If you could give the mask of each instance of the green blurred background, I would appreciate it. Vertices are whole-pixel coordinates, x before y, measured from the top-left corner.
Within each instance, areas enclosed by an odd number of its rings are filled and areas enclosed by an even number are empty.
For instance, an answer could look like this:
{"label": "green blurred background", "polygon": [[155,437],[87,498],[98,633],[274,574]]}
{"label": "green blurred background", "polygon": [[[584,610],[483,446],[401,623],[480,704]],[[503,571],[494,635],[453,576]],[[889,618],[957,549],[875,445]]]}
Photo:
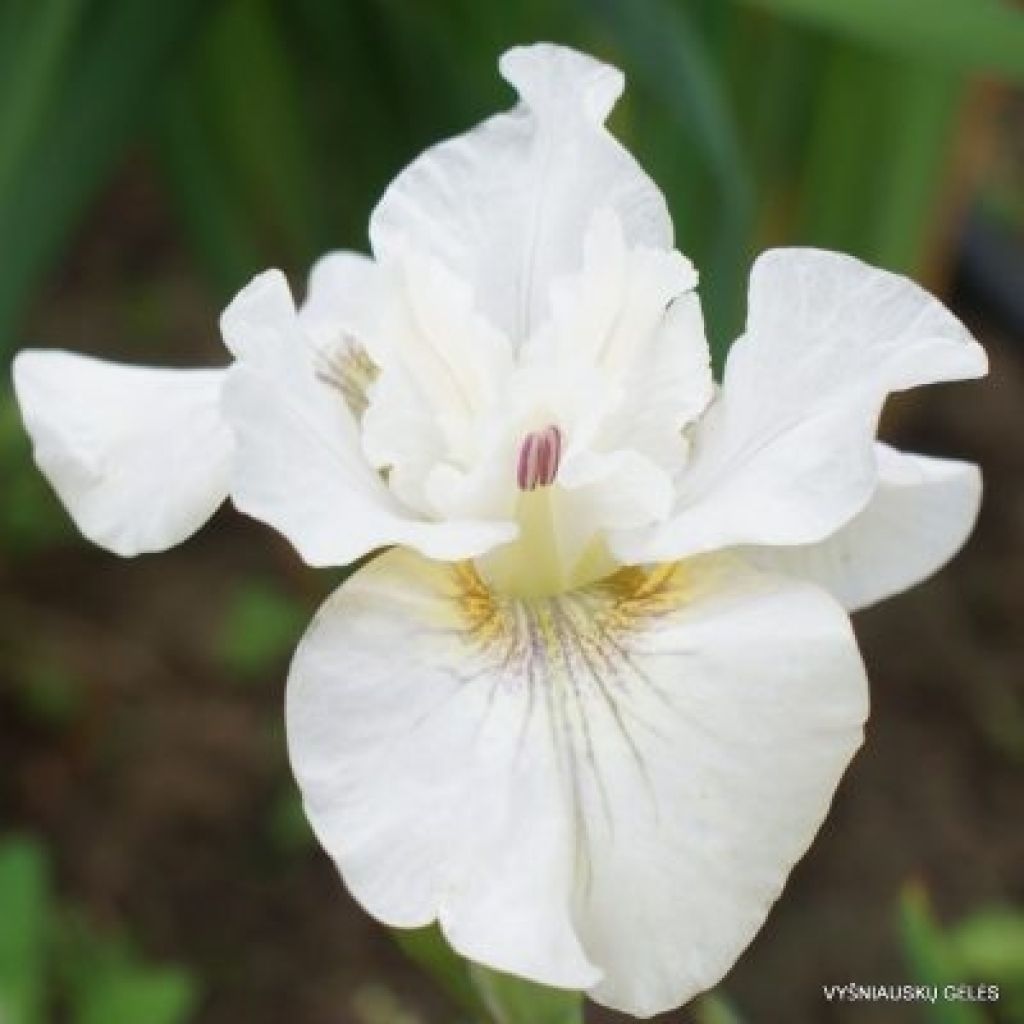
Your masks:
{"label": "green blurred background", "polygon": [[[718,360],[742,324],[745,280],[753,254],[773,244],[835,247],[916,277],[948,300],[988,347],[994,368],[989,380],[901,398],[887,413],[883,433],[906,447],[976,459],[986,471],[987,503],[971,546],[944,575],[857,620],[873,683],[874,719],[828,823],[763,931],[717,995],[671,1020],[965,1024],[1024,1021],[1024,714],[1024,16],[1019,5],[991,0],[174,0],[0,0],[0,350],[49,345],[159,365],[223,364],[215,318],[232,293],[265,266],[282,266],[299,290],[311,261],[330,247],[364,248],[367,215],[386,184],[421,148],[512,102],[494,62],[507,45],[540,39],[571,43],[622,66],[630,86],[611,124],[667,193],[681,247],[695,262]],[[100,1024],[435,1024],[467,1019],[346,896],[307,831],[286,764],[280,708],[287,659],[310,614],[338,577],[304,569],[282,540],[224,510],[202,536],[164,557],[123,562],[79,542],[33,467],[6,379],[0,399],[0,1022]],[[951,981],[1001,984],[998,1005],[951,1003],[932,1008],[825,1002],[822,984]],[[591,1008],[588,1021],[618,1020]]]}

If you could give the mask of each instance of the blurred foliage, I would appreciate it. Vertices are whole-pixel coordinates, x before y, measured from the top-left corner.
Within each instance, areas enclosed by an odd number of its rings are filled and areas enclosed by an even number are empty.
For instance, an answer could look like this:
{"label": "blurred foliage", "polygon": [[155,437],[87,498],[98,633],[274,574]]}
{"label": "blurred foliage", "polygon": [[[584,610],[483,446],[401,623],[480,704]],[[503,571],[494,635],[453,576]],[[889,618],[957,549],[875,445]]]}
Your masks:
{"label": "blurred foliage", "polygon": [[470,976],[484,1006],[495,1024],[583,1024],[583,1000],[581,994],[547,987],[473,964],[470,969]]}
{"label": "blurred foliage", "polygon": [[237,678],[248,680],[261,677],[290,656],[309,621],[309,610],[272,583],[260,580],[249,580],[240,585],[229,600],[219,638],[219,656],[222,665]]}
{"label": "blurred foliage", "polygon": [[825,0],[747,0],[752,4],[853,38],[862,40],[910,57],[921,57],[940,65],[969,71],[998,73],[1018,82],[1024,82],[1024,36],[1019,9],[1001,0],[974,0],[937,5],[931,0],[862,0],[830,3]]}
{"label": "blurred foliage", "polygon": [[3,908],[3,917],[0,926],[0,1019],[7,1024],[33,1024],[44,1019],[46,949],[48,940],[49,882],[47,866],[42,851],[32,843],[22,840],[7,840],[0,848],[0,904]]}
{"label": "blurred foliage", "polygon": [[140,961],[131,944],[122,937],[99,936],[83,922],[73,920],[66,937],[61,960],[67,1001],[71,1008],[72,1024],[179,1024],[189,1019],[197,1000],[197,991],[193,979],[181,969],[146,965]]}
{"label": "blurred foliage", "polygon": [[359,1024],[425,1024],[424,1018],[403,1004],[399,997],[383,985],[368,984],[360,987],[354,994],[351,1003],[352,1010]]}
{"label": "blurred foliage", "polygon": [[193,41],[203,17],[213,7],[204,0],[178,0],[171,4],[143,4],[127,0],[4,0],[0,12],[0,60],[3,107],[0,117],[0,234],[4,248],[0,276],[0,338],[13,338],[30,297],[59,261],[88,204],[107,181],[117,159],[150,117],[153,97],[170,68]]}
{"label": "blurred foliage", "polygon": [[435,979],[458,1007],[470,1015],[475,1024],[582,1024],[582,996],[577,992],[568,992],[543,986],[467,962],[452,950],[435,924],[426,928],[411,930],[394,930],[392,934],[401,948],[421,967]]}
{"label": "blurred foliage", "polygon": [[425,928],[392,930],[392,934],[399,947],[420,967],[434,978],[445,992],[460,1009],[478,1019],[486,1019],[486,1010],[471,976],[468,963],[456,954],[447,943],[436,924]]}
{"label": "blurred foliage", "polygon": [[278,853],[286,856],[304,852],[316,848],[315,838],[305,814],[300,794],[291,781],[276,795],[271,803],[267,825],[267,837],[273,849]]}
{"label": "blurred foliage", "polygon": [[915,881],[905,886],[900,905],[900,934],[904,955],[915,982],[937,987],[941,991],[947,986],[959,987],[967,984],[999,986],[999,999],[990,1003],[940,999],[925,1010],[928,1024],[982,1024],[993,1019],[989,1013],[999,1014],[995,1019],[1012,1024],[1024,1024],[1024,911],[1003,907],[978,910],[954,925],[944,928],[937,922],[924,887]]}
{"label": "blurred foliage", "polygon": [[[475,1024],[581,1024],[584,1018],[582,994],[543,986],[466,961],[451,949],[437,925],[424,928],[391,931],[396,942],[410,958],[437,981],[453,1002]],[[717,991],[699,998],[692,1007],[696,1024],[742,1024],[742,1018],[723,993]]]}
{"label": "blurred foliage", "polygon": [[694,1009],[694,1018],[695,1024],[744,1024],[744,1019],[728,998],[722,993],[717,991],[708,994],[697,1000]]}
{"label": "blurred foliage", "polygon": [[0,393],[0,478],[3,488],[3,499],[0,503],[0,549],[6,553],[28,553],[59,539],[70,538],[73,534],[65,515],[42,477],[34,467],[29,456],[30,442],[23,428],[12,391],[4,388]]}
{"label": "blurred foliage", "polygon": [[1024,913],[1003,906],[976,912],[948,931],[946,937],[953,955],[969,977],[996,979],[1016,989],[1020,1008],[1024,1012],[1024,1002],[1020,1002],[1020,997],[1024,997]]}
{"label": "blurred foliage", "polygon": [[938,198],[966,88],[978,74],[1024,82],[1024,13],[1003,0],[622,0],[534,0],[501,6],[465,0],[187,0],[150,6],[130,0],[0,0],[0,344],[20,344],[26,310],[53,276],[91,203],[114,175],[126,150],[145,151],[158,168],[187,237],[217,296],[223,300],[257,270],[271,263],[302,274],[317,255],[332,246],[364,247],[366,215],[388,180],[424,145],[467,126],[512,99],[494,71],[497,53],[514,42],[551,38],[596,52],[623,66],[634,85],[614,125],[664,188],[676,217],[681,245],[701,267],[710,328],[720,354],[740,324],[746,267],[754,250],[781,240],[841,247],[895,270],[917,268],[934,230]]}
{"label": "blurred foliage", "polygon": [[85,691],[82,680],[52,651],[34,649],[19,667],[20,675],[15,693],[18,707],[28,721],[56,732],[69,728],[82,713],[85,702]]}
{"label": "blurred foliage", "polygon": [[49,863],[44,848],[34,840],[9,837],[0,842],[0,1008],[2,1024],[43,1024],[54,1019],[59,1007],[70,1024],[179,1024],[189,1019],[197,1001],[197,988],[191,976],[181,968],[151,966],[143,961],[125,937],[95,930],[85,919],[54,907]]}

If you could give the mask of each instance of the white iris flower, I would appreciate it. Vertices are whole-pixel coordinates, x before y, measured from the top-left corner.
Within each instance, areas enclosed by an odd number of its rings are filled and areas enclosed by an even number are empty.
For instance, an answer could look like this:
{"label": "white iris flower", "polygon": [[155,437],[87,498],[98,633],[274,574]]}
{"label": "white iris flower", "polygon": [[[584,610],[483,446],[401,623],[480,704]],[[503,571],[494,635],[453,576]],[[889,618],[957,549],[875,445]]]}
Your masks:
{"label": "white iris flower", "polygon": [[22,352],[14,383],[38,462],[85,536],[121,555],[164,549],[193,533],[229,494],[237,508],[279,529],[311,566],[340,566],[387,546],[325,603],[297,652],[287,682],[289,749],[311,823],[357,900],[383,923],[408,928],[438,920],[452,947],[469,958],[643,1017],[678,1005],[719,980],[750,941],[821,823],[841,774],[860,742],[868,703],[864,669],[846,613],[913,585],[949,559],[972,529],[981,490],[976,466],[898,452],[874,441],[886,393],[985,373],[985,354],[954,316],[912,282],[835,253],[806,249],[768,251],[753,266],[746,331],[731,349],[721,385],[713,383],[692,265],[673,246],[673,229],[660,191],[602,125],[624,85],[619,71],[568,49],[542,44],[505,53],[500,69],[521,95],[518,106],[421,155],[388,188],[369,223],[373,257],[337,252],[318,263],[299,312],[280,272],[260,275],[226,309],[221,328],[234,362],[219,372],[128,368],[62,352]]}

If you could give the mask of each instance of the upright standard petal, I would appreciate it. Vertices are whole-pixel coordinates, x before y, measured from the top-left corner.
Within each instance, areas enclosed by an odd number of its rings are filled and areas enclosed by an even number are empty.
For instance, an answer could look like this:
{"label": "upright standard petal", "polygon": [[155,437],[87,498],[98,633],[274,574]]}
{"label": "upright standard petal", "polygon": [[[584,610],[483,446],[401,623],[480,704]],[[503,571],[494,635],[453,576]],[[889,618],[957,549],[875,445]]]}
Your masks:
{"label": "upright standard petal", "polygon": [[302,328],[283,275],[270,271],[254,280],[234,301],[221,319],[225,340],[239,359],[230,371],[225,390],[225,410],[236,439],[231,498],[240,510],[277,528],[291,541],[306,562],[315,566],[347,564],[377,547],[405,543],[436,559],[474,556],[515,536],[513,524],[471,521],[429,522],[402,504],[364,457],[346,385],[324,362],[324,352]]}
{"label": "upright standard petal", "polygon": [[225,370],[168,370],[121,365],[63,351],[30,350],[19,353],[13,362],[14,387],[25,426],[33,442],[36,462],[81,532],[91,541],[123,557],[163,550],[189,537],[210,517],[227,495],[231,438],[219,409]]}
{"label": "upright standard petal", "polygon": [[937,571],[959,551],[974,527],[981,499],[981,476],[977,466],[964,462],[903,453],[881,444],[877,446],[879,483],[867,506],[846,525],[821,543],[788,547],[754,547],[742,549],[742,554],[760,567],[810,580],[828,589],[852,612],[911,588]]}
{"label": "upright standard petal", "polygon": [[368,339],[378,339],[383,329],[381,311],[389,300],[386,281],[374,261],[359,252],[335,251],[322,256],[311,269],[305,297],[299,315],[302,326],[318,348],[328,349],[347,338],[359,339],[365,347]]}
{"label": "upright standard petal", "polygon": [[985,352],[942,304],[906,278],[870,267],[849,256],[811,249],[771,250],[758,259],[751,274],[747,331],[730,350],[721,391],[694,433],[691,463],[678,485],[675,514],[664,526],[616,537],[613,549],[630,563],[666,559],[742,544],[789,545],[812,543],[829,536],[862,509],[876,488],[878,477],[873,441],[880,409],[886,394],[923,384],[981,376],[988,370]]}
{"label": "upright standard petal", "polygon": [[647,571],[627,569],[601,583],[551,598],[519,600],[490,593],[471,566],[429,563],[409,552],[394,551],[361,570],[325,604],[298,650],[288,679],[287,720],[290,755],[313,827],[356,897],[375,917],[395,926],[420,926],[437,919],[453,947],[471,959],[551,985],[585,989],[599,1002],[643,1017],[674,1007],[718,981],[751,939],[828,810],[834,788],[861,739],[867,701],[864,673],[847,617],[829,596],[813,585],[754,571],[736,559],[717,556]]}
{"label": "upright standard petal", "polygon": [[[605,451],[627,448],[640,452],[668,470],[675,470],[685,461],[686,451],[680,432],[704,410],[713,395],[713,377],[696,288],[697,272],[681,253],[628,244],[620,220],[612,209],[600,208],[591,220],[583,245],[583,263],[579,272],[558,280],[551,289],[552,317],[521,352],[524,364],[539,368],[545,378],[579,379],[584,415],[575,417],[569,441],[571,448],[592,447]],[[596,372],[603,386],[587,386],[585,374]]]}
{"label": "upright standard petal", "polygon": [[625,84],[621,72],[575,51],[548,43],[511,49],[500,59],[500,72],[519,91],[520,104],[511,111],[488,119],[470,132],[429,149],[396,178],[385,193],[371,218],[371,241],[376,256],[388,262],[411,245],[438,258],[472,286],[482,312],[518,345],[546,318],[550,284],[560,276],[578,269],[582,259],[582,240],[595,209],[609,205],[620,217],[628,241],[665,249],[672,248],[672,225],[661,193],[628,152],[604,129],[604,122]]}

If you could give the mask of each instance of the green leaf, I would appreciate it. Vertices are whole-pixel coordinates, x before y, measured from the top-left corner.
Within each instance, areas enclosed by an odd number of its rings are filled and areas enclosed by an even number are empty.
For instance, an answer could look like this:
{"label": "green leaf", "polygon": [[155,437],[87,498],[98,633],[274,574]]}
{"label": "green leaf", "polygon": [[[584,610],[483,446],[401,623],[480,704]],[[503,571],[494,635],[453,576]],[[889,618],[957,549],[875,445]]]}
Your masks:
{"label": "green leaf", "polygon": [[0,195],[4,194],[45,122],[49,107],[66,67],[66,55],[82,12],[83,0],[42,0],[23,25],[9,28],[17,42],[10,56],[5,74],[9,76],[8,85],[0,94]]}
{"label": "green leaf", "polygon": [[962,78],[941,69],[916,65],[902,65],[895,71],[885,108],[886,135],[877,157],[883,170],[874,198],[872,213],[873,235],[867,255],[873,262],[897,271],[912,272],[920,266],[935,219],[937,202],[945,180],[944,171],[953,142],[956,118],[963,92]]}
{"label": "green leaf", "polygon": [[721,187],[728,202],[751,202],[752,192],[734,119],[721,77],[720,69],[700,32],[687,15],[684,8],[658,0],[643,4],[625,5],[607,0],[591,0],[593,6],[614,31],[615,41],[628,57],[630,70],[662,103],[677,127],[699,147],[706,160],[721,177]]}
{"label": "green leaf", "polygon": [[57,259],[86,206],[107,175],[138,122],[148,111],[155,91],[205,15],[217,5],[206,0],[176,0],[172,3],[121,2],[102,5],[85,46],[79,48],[55,105],[53,115],[29,157],[20,165],[16,181],[0,195],[0,238],[4,240],[4,263],[0,281],[0,349],[10,344],[21,317],[38,283]]}
{"label": "green leaf", "polygon": [[292,855],[316,847],[315,838],[306,816],[300,795],[292,783],[276,795],[270,807],[267,822],[268,838],[277,852],[284,855]]}
{"label": "green leaf", "polygon": [[196,1003],[196,989],[191,979],[185,972],[173,969],[131,968],[126,967],[116,972],[96,977],[79,993],[73,1016],[75,1024],[181,1024],[188,1019]]}
{"label": "green leaf", "polygon": [[400,948],[424,970],[431,975],[460,1007],[491,1024],[583,1024],[581,993],[558,990],[494,971],[464,959],[452,950],[435,924],[426,928],[411,930],[393,930],[392,934]]}
{"label": "green leaf", "polygon": [[22,35],[36,8],[33,0],[5,0],[0,6],[0,90],[7,91],[16,84],[17,55]]}
{"label": "green leaf", "polygon": [[485,1006],[496,1024],[583,1024],[583,999],[581,993],[554,989],[492,970],[473,963],[470,968],[471,979]]}
{"label": "green leaf", "polygon": [[331,240],[316,212],[316,175],[298,86],[296,60],[286,45],[278,19],[278,8],[268,0],[229,0],[211,22],[201,42],[197,72],[202,105],[196,113],[209,118],[208,125],[219,144],[218,155],[232,185],[246,204],[249,218],[267,229],[277,252],[283,250],[294,264],[304,269]]}
{"label": "green leaf", "polygon": [[694,1005],[694,1012],[695,1024],[743,1024],[743,1018],[724,994],[720,992],[711,992],[699,998]]}
{"label": "green leaf", "polygon": [[415,929],[392,929],[391,933],[396,943],[410,959],[434,979],[456,1004],[468,1012],[478,1015],[486,1014],[487,1010],[471,977],[469,964],[452,950],[436,925]]}
{"label": "green leaf", "polygon": [[[958,964],[933,917],[926,892],[919,883],[911,883],[904,887],[900,904],[900,932],[903,951],[916,982],[941,988],[948,984],[961,984],[964,980]],[[933,1005],[929,1004],[924,1008],[929,1024],[984,1024],[985,1019],[971,1003],[941,1000]]]}
{"label": "green leaf", "polygon": [[198,987],[190,972],[176,966],[150,965],[141,960],[130,942],[122,935],[97,932],[81,915],[69,914],[63,924],[60,969],[71,1011],[70,1020],[74,1024],[182,1024],[189,1019],[198,1001]]}
{"label": "green leaf", "polygon": [[255,678],[290,655],[308,622],[308,614],[305,608],[271,584],[256,580],[241,585],[230,601],[220,635],[219,652],[222,663],[232,672],[244,678]]}
{"label": "green leaf", "polygon": [[[759,187],[758,211],[761,216],[777,222],[785,217],[806,149],[806,142],[814,117],[822,68],[830,53],[817,36],[802,27],[771,18],[758,11],[745,10],[736,30],[737,40],[728,57],[736,108],[741,121],[752,175],[756,175]],[[788,232],[784,226],[771,223],[768,235],[768,245],[786,241]]]}
{"label": "green leaf", "polygon": [[0,995],[0,1020],[5,1024],[43,1024],[45,1005],[45,964],[50,912],[50,870],[45,850],[33,840],[14,838],[0,843]]}
{"label": "green leaf", "polygon": [[968,978],[1024,984],[1024,913],[1007,907],[998,908],[977,912],[947,932],[947,938],[952,955],[956,957]]}
{"label": "green leaf", "polygon": [[0,544],[11,557],[24,556],[52,541],[74,537],[67,515],[33,463],[29,438],[24,428],[12,388],[0,386],[0,477],[3,481],[3,499],[0,503]]}
{"label": "green leaf", "polygon": [[902,272],[918,272],[933,230],[937,203],[952,142],[963,85],[960,78],[940,68],[908,63],[835,40],[824,51],[826,60],[817,90],[815,123],[807,144],[797,229],[803,242],[853,253],[869,261]]}
{"label": "green leaf", "polygon": [[882,155],[878,152],[881,114],[889,97],[887,87],[892,71],[892,63],[883,57],[835,41],[827,47],[827,57],[817,89],[814,128],[806,144],[798,223],[799,240],[815,245],[868,256],[875,190],[880,187]]}
{"label": "green leaf", "polygon": [[169,88],[163,103],[158,107],[153,139],[160,166],[191,242],[210,279],[222,295],[231,294],[242,286],[262,263],[260,242],[249,214],[242,205],[225,163],[211,138],[211,132],[201,115],[203,98],[193,78],[183,76]]}
{"label": "green leaf", "polygon": [[1018,82],[1024,81],[1024,12],[1012,4],[994,0],[827,0],[744,0],[749,3],[788,18],[798,19],[828,31],[898,53],[902,57],[918,57],[961,71],[994,73]]}

